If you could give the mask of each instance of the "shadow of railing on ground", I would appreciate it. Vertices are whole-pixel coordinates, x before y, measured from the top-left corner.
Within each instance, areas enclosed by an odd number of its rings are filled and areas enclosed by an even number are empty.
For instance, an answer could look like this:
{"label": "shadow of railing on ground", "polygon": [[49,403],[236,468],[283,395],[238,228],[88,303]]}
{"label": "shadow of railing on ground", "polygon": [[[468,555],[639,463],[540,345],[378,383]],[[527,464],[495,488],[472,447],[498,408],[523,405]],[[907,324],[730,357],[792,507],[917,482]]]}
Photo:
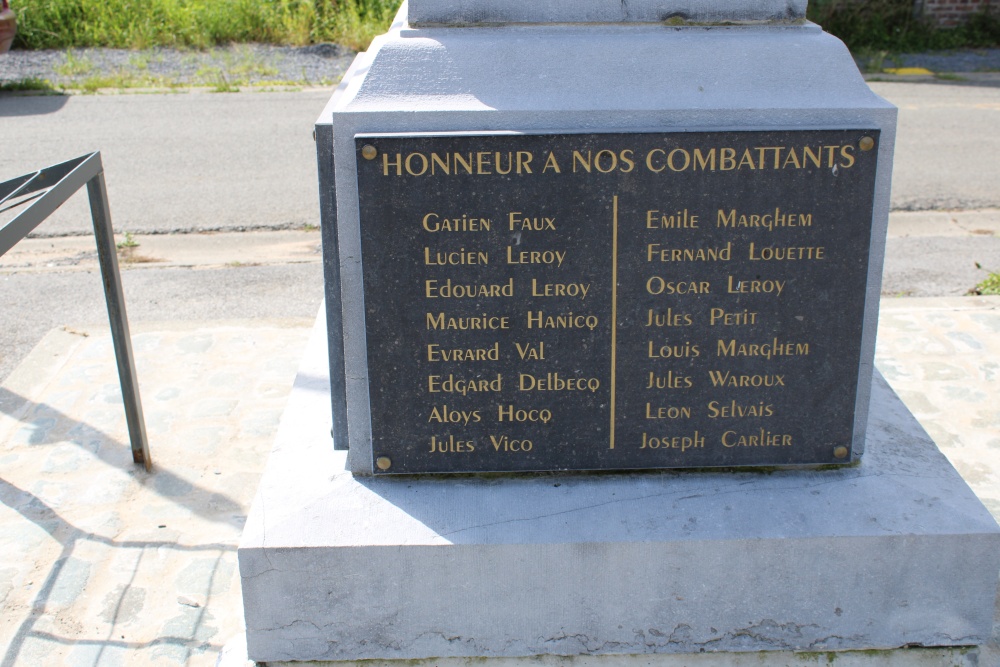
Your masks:
{"label": "shadow of railing on ground", "polygon": [[[4,471],[0,469],[0,502],[43,530],[60,545],[61,551],[49,569],[23,620],[9,643],[0,663],[0,667],[12,667],[17,663],[27,641],[32,638],[72,646],[92,646],[96,649],[94,665],[109,648],[137,650],[163,645],[175,646],[183,652],[185,661],[196,651],[221,650],[221,646],[196,637],[203,624],[221,562],[225,554],[236,552],[236,545],[219,543],[187,545],[169,541],[142,541],[116,540],[81,529],[65,519],[38,496],[3,478]],[[36,403],[4,387],[0,387],[0,412],[30,427],[40,419],[52,424],[60,424],[59,428],[37,428],[26,437],[26,444],[31,448],[68,442],[94,454],[101,462],[118,469],[127,469],[137,483],[204,519],[242,529],[246,508],[228,496],[205,489],[160,466],[147,473],[141,466],[132,464],[129,447],[99,429],[74,419],[44,403]],[[190,636],[162,636],[148,642],[118,641],[112,637],[123,604],[133,584],[144,553],[163,548],[176,551],[217,553],[205,591],[206,604],[200,606],[191,624]],[[109,624],[109,635],[103,638],[63,637],[47,631],[35,630],[35,624],[48,612],[53,589],[77,546],[83,542],[98,543],[115,550],[139,549],[128,584],[113,592],[118,595]],[[107,563],[118,562],[122,559],[108,558]],[[159,489],[169,489],[171,493],[164,493]]]}
{"label": "shadow of railing on ground", "polygon": [[[0,477],[0,501],[42,529],[60,544],[61,552],[52,565],[31,604],[26,616],[11,639],[3,658],[0,667],[14,667],[27,639],[35,638],[66,645],[90,645],[98,648],[94,664],[98,664],[100,656],[108,647],[135,649],[149,648],[159,645],[175,645],[184,649],[185,659],[189,658],[194,650],[221,650],[221,646],[197,639],[193,631],[191,637],[175,636],[162,636],[148,642],[132,642],[113,639],[110,633],[114,631],[119,612],[141,563],[142,554],[149,550],[165,549],[193,552],[214,552],[218,555],[206,588],[206,603],[200,607],[192,629],[197,630],[204,622],[215,579],[223,554],[237,551],[234,544],[211,544],[185,545],[170,541],[119,541],[82,530],[67,521],[41,499]],[[110,624],[109,635],[102,639],[58,636],[50,632],[36,631],[34,627],[38,620],[48,612],[48,604],[59,577],[78,544],[84,541],[99,543],[114,549],[140,549],[139,557],[136,561],[129,584],[121,589]],[[106,562],[119,562],[110,557]]]}

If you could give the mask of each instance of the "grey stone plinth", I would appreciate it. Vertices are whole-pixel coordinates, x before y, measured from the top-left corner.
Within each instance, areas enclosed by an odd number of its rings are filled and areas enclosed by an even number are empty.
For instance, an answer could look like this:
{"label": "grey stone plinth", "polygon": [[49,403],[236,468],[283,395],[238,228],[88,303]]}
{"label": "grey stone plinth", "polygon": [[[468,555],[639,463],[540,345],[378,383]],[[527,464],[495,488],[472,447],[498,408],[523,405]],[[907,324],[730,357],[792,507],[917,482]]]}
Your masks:
{"label": "grey stone plinth", "polygon": [[620,0],[408,0],[408,21],[412,24],[462,25],[488,23],[583,23],[606,22],[629,23],[656,23],[676,20],[696,22],[797,20],[805,17],[807,0]]}
{"label": "grey stone plinth", "polygon": [[816,651],[981,644],[989,638],[1000,559],[1000,528],[879,375],[873,383],[866,455],[856,467],[826,471],[732,472],[669,472],[627,475],[543,475],[513,478],[356,478],[345,470],[345,454],[331,448],[325,328],[317,325],[238,549],[251,660],[283,661],[697,653],[701,651]]}
{"label": "grey stone plinth", "polygon": [[330,205],[323,224],[327,303],[332,303],[330,329],[338,337],[333,341],[338,447],[349,447],[348,469],[359,474],[373,473],[370,403],[355,136],[361,134],[418,133],[574,133],[725,130],[877,129],[881,131],[855,410],[853,454],[864,450],[888,209],[897,110],[868,89],[845,45],[813,24],[781,27],[671,27],[648,25],[522,25],[502,27],[414,29],[400,19],[389,33],[376,39],[369,51],[359,56],[317,122],[317,137],[330,168],[320,192]]}

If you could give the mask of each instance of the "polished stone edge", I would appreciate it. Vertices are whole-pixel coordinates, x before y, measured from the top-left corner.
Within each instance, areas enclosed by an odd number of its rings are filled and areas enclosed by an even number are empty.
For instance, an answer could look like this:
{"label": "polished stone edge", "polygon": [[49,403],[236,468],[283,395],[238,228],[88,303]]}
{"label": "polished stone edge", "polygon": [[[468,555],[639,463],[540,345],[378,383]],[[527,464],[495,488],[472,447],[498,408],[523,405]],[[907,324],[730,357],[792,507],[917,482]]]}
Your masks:
{"label": "polished stone edge", "polygon": [[316,326],[238,549],[250,656],[257,660],[346,660],[650,654],[772,651],[839,651],[917,646],[965,646],[985,643],[990,636],[1000,558],[1000,528],[880,377],[874,383],[868,453],[858,467],[827,471],[787,471],[773,474],[689,473],[388,480],[353,476],[344,469],[346,454],[331,449],[325,327]]}

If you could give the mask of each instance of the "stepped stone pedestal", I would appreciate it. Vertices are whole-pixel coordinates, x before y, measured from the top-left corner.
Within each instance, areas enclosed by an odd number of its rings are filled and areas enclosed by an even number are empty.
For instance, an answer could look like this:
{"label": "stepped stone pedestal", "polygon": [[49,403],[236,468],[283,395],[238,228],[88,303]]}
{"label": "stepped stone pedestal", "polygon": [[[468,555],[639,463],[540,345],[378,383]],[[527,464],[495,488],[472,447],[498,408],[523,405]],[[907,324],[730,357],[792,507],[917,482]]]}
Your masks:
{"label": "stepped stone pedestal", "polygon": [[[391,29],[357,59],[316,124],[328,313],[322,314],[298,376],[239,548],[249,658],[272,665],[372,660],[458,667],[476,662],[677,667],[773,665],[973,665],[991,630],[1000,561],[1000,528],[872,367],[897,110],[869,90],[844,45],[804,19],[806,0],[515,0],[409,0]],[[863,158],[870,169],[862,215],[851,214],[853,250],[836,259],[853,275],[851,299],[819,298],[800,313],[775,306],[769,326],[851,311],[850,356],[825,355],[815,374],[789,362],[802,389],[773,395],[782,418],[816,415],[839,419],[839,445],[824,450],[839,466],[813,468],[430,476],[406,474],[407,444],[385,457],[371,443],[387,441],[371,399],[394,365],[381,356],[428,334],[410,325],[396,341],[369,341],[378,293],[366,293],[364,258],[362,223],[381,193],[361,190],[363,165],[379,165],[395,135],[518,137],[646,133],[763,136],[821,131],[856,133],[828,163],[807,173],[837,187]],[[817,350],[837,343],[830,331],[814,324],[807,341]],[[819,397],[795,414],[793,399],[807,389]],[[570,426],[591,413],[580,407],[560,416]],[[426,387],[427,374],[398,372],[399,378]],[[827,434],[815,428],[802,443],[823,443]],[[376,250],[392,251],[391,239],[374,238]],[[818,234],[848,219],[832,215]],[[807,197],[789,176],[786,190]],[[549,440],[554,460],[565,442]],[[666,173],[666,163],[636,163]],[[821,373],[842,381],[809,382]],[[403,258],[388,270],[404,272]]]}
{"label": "stepped stone pedestal", "polygon": [[[866,454],[857,466],[836,470],[757,472],[665,472],[624,475],[531,476],[516,479],[355,477],[345,470],[345,453],[331,449],[325,327],[315,329],[239,547],[249,657],[272,665],[286,662],[566,656],[632,664],[687,665],[816,664],[817,652],[835,651],[845,665],[974,665],[974,646],[989,639],[1000,564],[1000,528],[879,375],[873,382]],[[852,651],[906,646],[961,648],[861,654]]]}

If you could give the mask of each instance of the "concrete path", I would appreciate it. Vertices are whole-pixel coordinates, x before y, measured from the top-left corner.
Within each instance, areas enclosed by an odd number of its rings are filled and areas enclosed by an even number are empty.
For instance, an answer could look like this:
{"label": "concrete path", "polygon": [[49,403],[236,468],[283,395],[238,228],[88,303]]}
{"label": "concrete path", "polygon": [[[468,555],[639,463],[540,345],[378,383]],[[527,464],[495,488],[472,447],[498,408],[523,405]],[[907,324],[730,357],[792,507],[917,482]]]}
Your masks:
{"label": "concrete path", "polygon": [[[149,474],[132,464],[109,337],[105,330],[80,327],[51,331],[0,388],[0,536],[0,605],[6,611],[0,619],[0,665],[212,665],[223,644],[241,632],[242,612],[235,548],[311,325],[307,319],[142,325],[133,336],[155,469]],[[876,364],[986,506],[1000,517],[1000,297],[885,300],[880,324]],[[995,645],[979,664],[1000,665]]]}

